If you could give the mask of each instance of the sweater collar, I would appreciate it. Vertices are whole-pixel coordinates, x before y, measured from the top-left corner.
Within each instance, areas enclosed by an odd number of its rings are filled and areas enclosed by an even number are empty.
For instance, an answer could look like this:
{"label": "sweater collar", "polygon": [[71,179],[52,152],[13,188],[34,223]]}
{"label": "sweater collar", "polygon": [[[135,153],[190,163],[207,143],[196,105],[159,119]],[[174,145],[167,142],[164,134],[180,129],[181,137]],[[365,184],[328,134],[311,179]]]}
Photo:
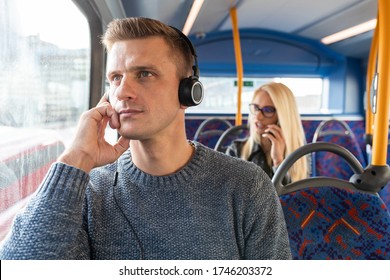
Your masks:
{"label": "sweater collar", "polygon": [[131,153],[129,149],[119,158],[118,165],[118,169],[120,173],[133,183],[139,186],[151,187],[166,186],[168,185],[173,186],[183,186],[183,184],[188,184],[196,174],[198,169],[205,165],[204,164],[207,157],[208,148],[203,145],[199,143],[194,141],[189,142],[195,147],[195,151],[191,159],[183,168],[176,172],[172,174],[161,176],[154,176],[147,173],[138,168],[132,161]]}

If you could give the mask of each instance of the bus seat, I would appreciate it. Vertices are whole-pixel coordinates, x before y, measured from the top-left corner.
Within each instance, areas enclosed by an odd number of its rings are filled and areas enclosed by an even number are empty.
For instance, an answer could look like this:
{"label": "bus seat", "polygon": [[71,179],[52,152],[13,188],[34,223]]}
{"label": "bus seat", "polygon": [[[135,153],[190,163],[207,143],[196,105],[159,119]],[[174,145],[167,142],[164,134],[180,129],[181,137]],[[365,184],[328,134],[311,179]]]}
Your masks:
{"label": "bus seat", "polygon": [[243,139],[247,138],[249,134],[249,130],[248,125],[244,124],[245,125],[234,126],[225,131],[220,137],[217,142],[214,148],[214,150],[225,153],[227,149],[227,148],[234,140],[239,139]]}
{"label": "bus seat", "polygon": [[[379,194],[382,199],[387,207],[387,208],[390,212],[390,180],[379,192]],[[390,152],[390,145],[388,145],[387,150],[387,163],[389,166],[390,162],[390,156],[389,158]],[[388,143],[390,143],[390,139],[388,139]],[[370,155],[371,157],[371,152]]]}
{"label": "bus seat", "polygon": [[223,119],[217,118],[208,118],[201,123],[196,131],[194,136],[194,140],[199,142],[205,145],[206,146],[213,148],[220,137],[223,133],[225,131],[229,128],[233,126],[229,121]]}
{"label": "bus seat", "polygon": [[383,202],[377,195],[331,187],[310,188],[282,195],[280,199],[287,224],[293,259],[390,259],[390,217]]}
{"label": "bus seat", "polygon": [[[332,119],[330,120],[322,121],[318,126],[314,134],[312,142],[325,142],[337,144],[347,149],[358,159],[362,166],[366,166],[366,160],[362,150],[354,134],[346,122],[340,120]],[[335,177],[348,180],[353,174],[352,170],[343,158],[339,157],[335,154],[323,151],[312,153],[312,176],[326,176]]]}
{"label": "bus seat", "polygon": [[379,191],[379,195],[383,201],[386,206],[389,212],[390,210],[390,183],[389,183],[385,185],[383,189]]}
{"label": "bus seat", "polygon": [[[390,181],[388,182],[387,182],[379,192],[379,195],[384,202],[388,210],[390,211]],[[390,156],[389,158],[390,152],[390,145],[388,145],[387,150],[387,165],[389,165],[390,163]],[[367,150],[367,155],[369,159],[371,159],[372,153],[371,149],[370,148],[368,152]],[[390,143],[390,141],[387,142]],[[388,140],[390,140],[389,138]]]}
{"label": "bus seat", "polygon": [[290,167],[301,157],[309,153],[321,151],[332,152],[339,156],[343,157],[350,166],[354,174],[361,174],[365,171],[359,162],[350,151],[338,145],[331,143],[318,142],[305,145],[289,155],[278,168],[272,180],[279,195],[287,226],[292,254],[294,259],[390,259],[390,214],[377,192],[360,191],[358,183],[353,183],[349,181],[332,177],[311,177],[282,186],[282,180]]}

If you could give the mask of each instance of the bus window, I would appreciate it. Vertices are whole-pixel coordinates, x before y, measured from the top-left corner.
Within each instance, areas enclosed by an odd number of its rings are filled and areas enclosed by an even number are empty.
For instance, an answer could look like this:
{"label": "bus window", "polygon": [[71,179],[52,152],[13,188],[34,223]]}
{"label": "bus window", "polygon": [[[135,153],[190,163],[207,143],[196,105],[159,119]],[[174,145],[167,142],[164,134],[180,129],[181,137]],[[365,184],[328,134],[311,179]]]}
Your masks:
{"label": "bus window", "polygon": [[[322,99],[325,94],[323,83],[323,79],[319,78],[244,78],[242,91],[242,113],[246,114],[250,113],[248,107],[254,91],[262,85],[272,81],[284,83],[291,88],[296,98],[299,111],[302,114],[315,114],[323,110],[322,105]],[[199,106],[186,109],[188,113],[211,114],[232,114],[236,113],[237,103],[237,77],[200,77],[205,90],[206,97]]]}
{"label": "bus window", "polygon": [[71,0],[52,1],[48,0],[18,0],[14,1],[0,0],[0,135],[0,239],[3,238],[14,215],[24,204],[30,195],[35,191],[51,164],[64,149],[69,142],[81,113],[87,109],[89,104],[90,56],[90,33],[87,20]]}

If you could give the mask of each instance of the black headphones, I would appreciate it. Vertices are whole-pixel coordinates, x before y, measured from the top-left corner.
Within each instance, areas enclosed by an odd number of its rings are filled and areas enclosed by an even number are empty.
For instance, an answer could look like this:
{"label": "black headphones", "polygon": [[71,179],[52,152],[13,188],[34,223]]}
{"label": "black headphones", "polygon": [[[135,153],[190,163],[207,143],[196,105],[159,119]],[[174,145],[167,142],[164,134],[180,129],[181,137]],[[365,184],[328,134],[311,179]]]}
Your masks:
{"label": "black headphones", "polygon": [[179,88],[179,100],[182,105],[187,106],[194,106],[198,105],[202,102],[204,94],[203,84],[199,80],[199,70],[197,60],[197,56],[194,48],[191,42],[185,34],[184,34],[178,29],[172,26],[169,26],[178,33],[181,38],[185,41],[189,48],[194,58],[194,64],[192,68],[194,72],[192,76],[185,78],[180,81]]}

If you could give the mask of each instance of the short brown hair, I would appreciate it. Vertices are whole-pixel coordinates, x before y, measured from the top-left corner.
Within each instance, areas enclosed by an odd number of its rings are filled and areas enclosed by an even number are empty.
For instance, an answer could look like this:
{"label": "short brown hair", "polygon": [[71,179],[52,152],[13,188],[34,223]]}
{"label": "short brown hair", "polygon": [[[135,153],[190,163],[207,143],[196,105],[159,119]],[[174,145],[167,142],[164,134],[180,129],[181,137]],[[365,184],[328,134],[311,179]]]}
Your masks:
{"label": "short brown hair", "polygon": [[112,46],[115,42],[133,39],[145,38],[153,36],[158,36],[162,38],[166,41],[172,52],[178,71],[179,78],[183,78],[191,75],[192,67],[194,59],[190,48],[187,43],[176,30],[161,22],[153,19],[140,17],[131,17],[133,18],[115,19],[108,24],[105,34],[101,37],[103,45],[105,46],[108,52],[111,50]]}

